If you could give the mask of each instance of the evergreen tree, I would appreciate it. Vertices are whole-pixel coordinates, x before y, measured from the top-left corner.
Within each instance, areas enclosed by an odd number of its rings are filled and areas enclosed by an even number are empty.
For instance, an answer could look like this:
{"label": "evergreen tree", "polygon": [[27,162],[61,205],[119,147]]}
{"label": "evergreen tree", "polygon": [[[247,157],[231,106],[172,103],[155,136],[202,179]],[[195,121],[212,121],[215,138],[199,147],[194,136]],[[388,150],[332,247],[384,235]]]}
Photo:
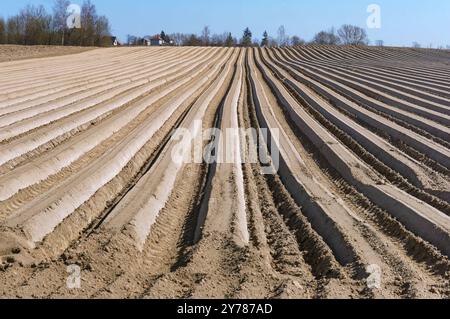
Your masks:
{"label": "evergreen tree", "polygon": [[269,42],[268,34],[266,30],[263,34],[263,38],[261,43],[261,47],[265,47],[268,46]]}
{"label": "evergreen tree", "polygon": [[170,43],[170,37],[163,31],[162,30],[160,36],[162,40],[166,43]]}
{"label": "evergreen tree", "polygon": [[244,30],[243,36],[241,40],[241,46],[245,47],[249,47],[252,46],[252,33],[248,27]]}
{"label": "evergreen tree", "polygon": [[231,47],[235,45],[235,40],[232,35],[231,33],[228,33],[225,43],[226,48],[227,47]]}

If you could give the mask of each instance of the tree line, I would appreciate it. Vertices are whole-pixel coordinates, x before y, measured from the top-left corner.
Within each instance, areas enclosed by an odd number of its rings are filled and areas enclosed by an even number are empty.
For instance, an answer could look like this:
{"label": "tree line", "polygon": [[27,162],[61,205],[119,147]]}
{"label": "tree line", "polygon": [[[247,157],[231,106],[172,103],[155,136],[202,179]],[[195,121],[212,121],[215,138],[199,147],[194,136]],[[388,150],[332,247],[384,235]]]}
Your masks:
{"label": "tree line", "polygon": [[[29,5],[24,8],[17,14],[6,19],[0,16],[0,44],[35,45],[60,45],[83,46],[111,46],[110,22],[106,16],[98,14],[95,5],[89,0],[85,0],[81,7],[80,18],[80,26],[71,28],[67,24],[69,14],[67,10],[71,4],[69,0],[55,0],[52,12],[47,12],[45,7]],[[288,35],[284,26],[280,26],[275,36],[270,36],[266,30],[263,34],[261,39],[255,38],[250,28],[245,29],[239,39],[228,32],[213,34],[208,26],[205,26],[199,35],[180,33],[166,34],[163,30],[160,35],[166,44],[181,46],[204,46],[227,47],[241,46],[245,47],[256,46],[270,47],[279,46],[294,46],[308,43],[326,45],[368,45],[370,41],[365,30],[361,27],[345,24],[337,30],[333,28],[318,32],[309,43],[297,35],[292,36]],[[126,44],[131,45],[143,45],[144,39],[140,37],[129,35]],[[383,40],[378,40],[373,43],[377,46],[384,46]],[[413,42],[412,47],[419,48],[420,44]]]}
{"label": "tree line", "polygon": [[[199,35],[179,33],[167,34],[162,30],[160,36],[166,44],[172,44],[178,46],[205,46],[226,47],[241,46],[245,47],[258,46],[268,47],[281,46],[294,46],[308,43],[303,39],[297,35],[291,36],[288,35],[284,26],[280,26],[275,37],[270,36],[267,31],[263,32],[262,39],[255,38],[251,30],[247,27],[239,39],[233,36],[229,31],[221,34],[212,34],[209,27],[205,26]],[[317,33],[309,43],[314,44],[343,45],[369,45],[369,40],[366,31],[358,26],[348,25],[344,25],[335,32],[335,28]],[[135,36],[129,35],[127,41],[127,45],[138,45],[142,44],[143,38]],[[382,45],[382,41],[377,41],[376,45]]]}
{"label": "tree line", "polygon": [[0,16],[0,44],[29,45],[59,45],[82,46],[102,46],[111,44],[110,31],[110,24],[106,16],[99,15],[94,4],[89,0],[85,0],[81,7],[80,18],[80,25],[69,29],[67,21],[69,17],[67,10],[71,4],[69,0],[55,0],[52,13],[47,12],[44,6],[37,6],[29,5],[22,9],[17,15],[11,16],[6,19]]}

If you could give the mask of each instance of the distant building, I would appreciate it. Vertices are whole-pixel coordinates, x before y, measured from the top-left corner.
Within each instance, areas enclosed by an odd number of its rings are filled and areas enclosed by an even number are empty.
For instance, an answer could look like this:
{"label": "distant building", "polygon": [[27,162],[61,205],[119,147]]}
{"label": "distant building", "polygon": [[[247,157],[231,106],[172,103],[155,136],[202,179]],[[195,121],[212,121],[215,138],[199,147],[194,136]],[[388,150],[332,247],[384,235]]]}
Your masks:
{"label": "distant building", "polygon": [[151,45],[151,37],[147,36],[143,38],[142,38],[140,42],[141,42],[140,45],[149,46]]}
{"label": "distant building", "polygon": [[163,40],[160,35],[156,35],[152,37],[151,37],[150,41],[150,45],[153,46],[161,46],[165,44],[164,38]]}
{"label": "distant building", "polygon": [[142,39],[142,43],[141,44],[145,46],[161,46],[165,44],[164,40],[158,35],[154,35],[156,36],[147,36]]}
{"label": "distant building", "polygon": [[113,36],[111,38],[111,42],[112,46],[117,46],[121,45],[117,37]]}
{"label": "distant building", "polygon": [[113,36],[103,36],[101,39],[101,46],[120,46],[121,44],[118,39],[117,37]]}
{"label": "distant building", "polygon": [[160,46],[173,45],[173,41],[170,41],[170,43],[168,43],[159,35],[156,35],[152,36],[145,36],[141,41],[141,45],[148,46]]}

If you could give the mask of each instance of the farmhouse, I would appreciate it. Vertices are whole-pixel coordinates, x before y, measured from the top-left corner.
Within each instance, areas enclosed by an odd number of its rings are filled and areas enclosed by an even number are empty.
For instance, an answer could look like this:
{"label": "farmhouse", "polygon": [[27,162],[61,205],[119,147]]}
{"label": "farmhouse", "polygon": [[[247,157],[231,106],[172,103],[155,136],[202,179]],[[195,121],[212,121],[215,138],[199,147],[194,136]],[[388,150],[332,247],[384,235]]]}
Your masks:
{"label": "farmhouse", "polygon": [[165,42],[160,35],[156,35],[150,39],[150,42],[152,46],[160,46],[165,44]]}
{"label": "farmhouse", "polygon": [[114,36],[110,37],[110,38],[112,46],[119,46],[120,44],[117,37]]}
{"label": "farmhouse", "polygon": [[166,44],[165,42],[160,35],[156,35],[154,36],[147,36],[142,39],[142,45],[149,46],[161,46]]}
{"label": "farmhouse", "polygon": [[101,45],[104,46],[120,46],[121,44],[119,40],[116,36],[103,36],[101,39]]}

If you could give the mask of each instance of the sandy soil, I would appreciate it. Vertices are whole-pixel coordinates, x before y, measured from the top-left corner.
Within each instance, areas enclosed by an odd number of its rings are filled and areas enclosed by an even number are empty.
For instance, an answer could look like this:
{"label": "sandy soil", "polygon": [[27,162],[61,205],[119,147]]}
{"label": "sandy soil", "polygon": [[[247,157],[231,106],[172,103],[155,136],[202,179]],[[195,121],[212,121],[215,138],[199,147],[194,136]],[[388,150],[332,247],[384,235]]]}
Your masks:
{"label": "sandy soil", "polygon": [[7,45],[0,45],[0,62],[4,62],[37,58],[51,57],[81,53],[92,49],[93,48],[77,47],[72,47],[50,46],[29,46]]}
{"label": "sandy soil", "polygon": [[[164,48],[128,48],[93,50],[70,56],[54,56],[78,52],[73,48],[39,59],[0,63],[0,298],[446,298],[450,298],[450,152],[449,129],[450,103],[450,72],[446,52],[384,48],[309,46],[280,49]],[[231,135],[231,144],[224,143],[225,136],[175,140],[175,128],[199,138],[209,128],[267,129],[267,134],[256,140],[247,134]],[[234,155],[231,162],[217,163],[204,160],[184,163],[173,160],[173,153],[187,159],[193,149],[214,150],[209,156]],[[274,173],[267,174],[267,161],[248,162],[245,149],[254,149],[258,140],[259,151],[269,157]]]}

